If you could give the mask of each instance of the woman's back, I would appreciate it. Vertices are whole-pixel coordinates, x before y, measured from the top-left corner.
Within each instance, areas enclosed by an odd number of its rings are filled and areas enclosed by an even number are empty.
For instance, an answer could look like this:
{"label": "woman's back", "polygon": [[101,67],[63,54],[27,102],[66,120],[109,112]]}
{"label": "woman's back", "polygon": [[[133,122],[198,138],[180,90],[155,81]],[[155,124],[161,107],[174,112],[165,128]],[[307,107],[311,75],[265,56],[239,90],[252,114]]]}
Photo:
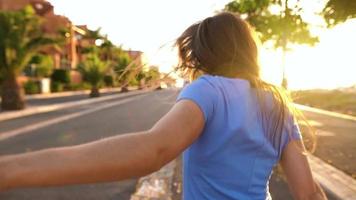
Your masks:
{"label": "woman's back", "polygon": [[[262,124],[260,108],[255,90],[251,88],[248,80],[233,78],[229,78],[218,76],[204,75],[183,89],[177,100],[189,99],[195,102],[203,112],[205,120],[205,126],[203,131],[199,138],[184,152],[183,160],[184,166],[183,170],[184,176],[184,200],[197,199],[265,199],[269,197],[268,188],[268,182],[272,169],[278,161],[282,150],[289,140],[289,135],[286,130],[282,133],[280,147],[275,148],[264,129]],[[287,125],[293,127],[292,137],[296,139],[300,139],[298,127],[290,120]],[[268,110],[272,109],[272,97],[266,96]]]}

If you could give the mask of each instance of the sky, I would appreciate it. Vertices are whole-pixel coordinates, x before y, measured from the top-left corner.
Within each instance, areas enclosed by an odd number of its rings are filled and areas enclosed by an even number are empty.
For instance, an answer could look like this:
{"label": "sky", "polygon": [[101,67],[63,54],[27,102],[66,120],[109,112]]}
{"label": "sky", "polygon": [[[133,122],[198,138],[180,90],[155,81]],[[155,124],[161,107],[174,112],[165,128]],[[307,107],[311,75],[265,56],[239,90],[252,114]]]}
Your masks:
{"label": "sky", "polygon": [[[141,0],[102,0],[98,1],[88,0],[48,0],[54,5],[56,13],[67,16],[74,24],[79,25],[85,24],[94,29],[101,27],[102,33],[106,34],[116,44],[128,49],[144,51],[147,59],[151,64],[159,65],[161,71],[168,72],[176,62],[176,54],[172,49],[173,42],[188,26],[211,15],[222,9],[229,0],[153,0],[149,1]],[[318,35],[320,42],[313,47],[297,45],[288,53],[286,61],[286,68],[290,89],[309,89],[320,88],[331,89],[341,87],[348,87],[356,84],[356,53],[356,20],[351,20],[332,29],[326,29],[323,25],[323,19],[314,14],[322,9],[324,0],[303,0],[305,12],[302,17],[313,25],[312,33]],[[262,45],[260,52],[260,58],[264,80],[278,84],[281,80],[281,52],[270,49]]]}
{"label": "sky", "polygon": [[213,0],[154,0],[150,1],[140,0],[102,0],[98,1],[78,0],[48,0],[54,5],[56,14],[63,14],[68,17],[76,24],[86,24],[93,28],[102,27],[102,32],[108,35],[111,40],[115,43],[124,45],[125,47],[144,51],[151,51],[155,50],[166,43],[170,42],[176,38],[186,27],[195,22],[213,14],[215,10],[221,9],[228,1],[224,0],[219,1]]}

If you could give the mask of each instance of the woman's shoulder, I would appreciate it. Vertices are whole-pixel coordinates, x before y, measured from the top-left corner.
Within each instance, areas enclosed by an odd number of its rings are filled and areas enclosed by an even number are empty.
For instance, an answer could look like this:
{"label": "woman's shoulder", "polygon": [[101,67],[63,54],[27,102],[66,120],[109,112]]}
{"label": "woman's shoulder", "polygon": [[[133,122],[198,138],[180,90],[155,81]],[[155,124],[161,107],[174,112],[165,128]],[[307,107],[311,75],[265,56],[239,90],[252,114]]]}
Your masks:
{"label": "woman's shoulder", "polygon": [[210,94],[214,92],[216,84],[213,83],[215,82],[214,77],[213,77],[209,75],[203,75],[198,78],[185,86],[182,91],[187,90],[193,90],[197,92],[198,93],[208,93]]}
{"label": "woman's shoulder", "polygon": [[190,100],[194,102],[199,106],[203,113],[206,121],[211,117],[215,106],[217,101],[217,94],[216,90],[211,82],[208,77],[200,77],[187,85],[183,88],[177,98],[177,101],[184,100],[182,99]]}

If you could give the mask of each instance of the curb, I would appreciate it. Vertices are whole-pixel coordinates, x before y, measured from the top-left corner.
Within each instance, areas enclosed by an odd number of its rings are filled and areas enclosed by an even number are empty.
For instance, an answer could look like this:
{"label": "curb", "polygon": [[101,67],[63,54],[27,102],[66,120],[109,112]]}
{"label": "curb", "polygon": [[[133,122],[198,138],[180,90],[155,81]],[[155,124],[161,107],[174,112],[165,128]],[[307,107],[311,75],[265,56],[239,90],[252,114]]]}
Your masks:
{"label": "curb", "polygon": [[169,163],[162,168],[158,171],[151,174],[147,176],[140,178],[136,186],[136,190],[134,194],[132,194],[130,200],[182,200],[181,194],[182,190],[181,171],[181,156],[180,156]]}
{"label": "curb", "polygon": [[318,158],[312,155],[308,155],[308,158],[313,174],[315,178],[323,187],[326,190],[338,199],[343,200],[356,200],[356,180],[350,176],[330,165]]}
{"label": "curb", "polygon": [[134,90],[136,91],[131,91],[127,93],[113,94],[113,95],[92,99],[87,99],[78,101],[62,103],[51,105],[46,106],[30,107],[24,110],[18,111],[8,111],[0,114],[0,121],[3,121],[18,118],[27,116],[31,115],[44,113],[68,108],[81,105],[85,105],[99,102],[113,99],[118,98],[128,97],[130,96],[137,95],[145,93],[152,91],[153,90],[139,90],[141,91]]}
{"label": "curb", "polygon": [[136,186],[136,192],[132,195],[131,196],[130,200],[172,200],[172,195],[171,188],[173,176],[174,168],[176,164],[175,160],[174,160],[162,168],[158,171],[151,174],[147,176],[140,178]]}

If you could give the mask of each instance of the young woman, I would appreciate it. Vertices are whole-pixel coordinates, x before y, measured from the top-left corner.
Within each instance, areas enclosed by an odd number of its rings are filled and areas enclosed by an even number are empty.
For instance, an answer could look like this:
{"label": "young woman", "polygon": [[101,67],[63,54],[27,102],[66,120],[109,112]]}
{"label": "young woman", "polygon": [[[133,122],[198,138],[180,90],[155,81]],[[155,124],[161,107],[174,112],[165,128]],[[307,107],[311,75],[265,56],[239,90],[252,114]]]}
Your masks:
{"label": "young woman", "polygon": [[191,74],[196,80],[182,90],[173,108],[148,131],[126,134],[72,147],[48,149],[24,154],[0,157],[0,190],[24,187],[35,187],[113,181],[146,175],[159,169],[184,151],[183,162],[183,192],[184,200],[227,200],[236,199],[249,200],[270,199],[268,184],[272,169],[279,162],[286,175],[292,193],[296,199],[327,199],[318,185],[314,180],[308,163],[300,133],[288,101],[277,88],[261,80],[259,70],[257,48],[248,24],[237,16],[229,13],[220,13],[188,28],[177,40],[180,60],[180,69]]}

